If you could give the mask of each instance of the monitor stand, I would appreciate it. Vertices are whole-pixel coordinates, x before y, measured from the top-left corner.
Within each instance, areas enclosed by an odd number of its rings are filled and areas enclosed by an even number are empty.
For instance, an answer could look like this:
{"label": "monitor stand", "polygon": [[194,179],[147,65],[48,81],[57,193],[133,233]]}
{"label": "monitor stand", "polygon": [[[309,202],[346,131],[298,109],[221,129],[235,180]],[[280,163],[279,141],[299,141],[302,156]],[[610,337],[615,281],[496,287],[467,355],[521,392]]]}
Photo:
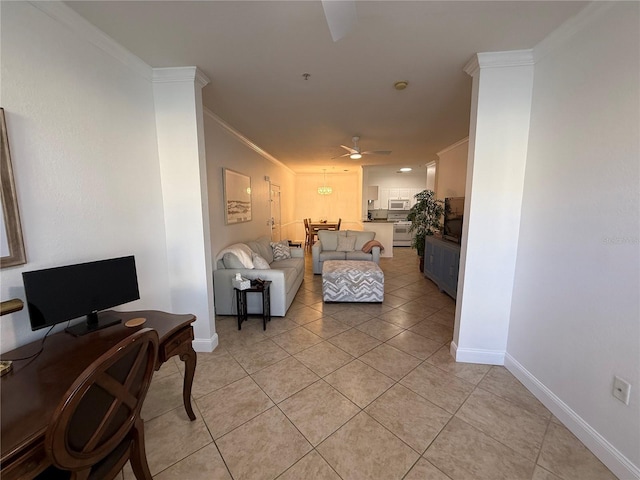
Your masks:
{"label": "monitor stand", "polygon": [[121,318],[109,313],[99,314],[96,312],[87,315],[86,322],[80,323],[66,328],[65,331],[76,337],[80,336],[121,323]]}

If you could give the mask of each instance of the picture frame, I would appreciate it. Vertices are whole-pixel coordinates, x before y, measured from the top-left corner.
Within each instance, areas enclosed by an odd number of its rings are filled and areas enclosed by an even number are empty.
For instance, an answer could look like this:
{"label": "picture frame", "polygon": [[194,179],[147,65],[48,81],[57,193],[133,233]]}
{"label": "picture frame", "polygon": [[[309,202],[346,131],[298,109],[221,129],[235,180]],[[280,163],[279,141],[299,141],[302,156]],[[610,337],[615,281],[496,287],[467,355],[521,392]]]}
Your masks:
{"label": "picture frame", "polygon": [[4,109],[0,107],[0,176],[2,211],[2,216],[0,220],[0,268],[12,267],[26,263],[26,257],[19,213],[12,167]]}
{"label": "picture frame", "polygon": [[228,225],[252,221],[251,177],[245,175],[230,169],[223,168],[223,185],[225,224]]}

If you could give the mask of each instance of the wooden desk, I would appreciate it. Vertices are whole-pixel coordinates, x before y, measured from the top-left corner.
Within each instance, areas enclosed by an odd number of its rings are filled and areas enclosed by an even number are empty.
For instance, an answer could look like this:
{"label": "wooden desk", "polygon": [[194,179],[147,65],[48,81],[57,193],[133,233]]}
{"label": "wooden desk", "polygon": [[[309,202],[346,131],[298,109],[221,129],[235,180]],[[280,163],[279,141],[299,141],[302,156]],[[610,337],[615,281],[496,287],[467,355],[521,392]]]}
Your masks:
{"label": "wooden desk", "polygon": [[[183,388],[183,400],[186,412],[191,420],[195,419],[190,397],[196,365],[196,354],[192,347],[194,314],[178,315],[157,311],[138,311],[134,312],[108,312],[122,317],[122,323],[77,338],[62,331],[46,338],[43,351],[34,359],[14,362],[12,372],[0,378],[1,438],[0,476],[3,480],[32,478],[48,466],[49,462],[44,451],[44,437],[53,412],[79,374],[103,353],[136,330],[149,327],[157,331],[159,338],[159,352],[156,370],[172,356],[178,355],[185,364],[185,374]],[[2,354],[2,359],[12,359],[25,357],[39,351],[41,340]],[[148,320],[141,326],[130,328],[123,325],[128,319],[143,317]]]}

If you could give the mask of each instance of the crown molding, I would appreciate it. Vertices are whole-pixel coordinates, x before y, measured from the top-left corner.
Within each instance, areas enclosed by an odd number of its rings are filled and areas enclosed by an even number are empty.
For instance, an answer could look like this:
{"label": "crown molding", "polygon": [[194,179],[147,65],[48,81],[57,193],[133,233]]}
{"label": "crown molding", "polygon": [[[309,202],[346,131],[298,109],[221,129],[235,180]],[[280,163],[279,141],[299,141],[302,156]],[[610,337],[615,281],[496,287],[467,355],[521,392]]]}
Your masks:
{"label": "crown molding", "polygon": [[533,49],[527,49],[525,50],[519,50],[495,52],[483,52],[475,54],[468,62],[463,69],[469,76],[474,76],[481,68],[499,68],[519,66],[527,66],[534,65]]}
{"label": "crown molding", "polygon": [[44,2],[28,2],[34,7],[50,17],[68,28],[73,32],[117,60],[130,69],[147,80],[151,80],[152,76],[152,68],[142,60],[114,40],[62,2],[58,1],[48,1]]}
{"label": "crown molding", "polygon": [[187,67],[180,67],[152,68],[152,83],[191,82],[195,82],[198,87],[202,88],[210,82],[209,78],[196,66],[191,66]]}
{"label": "crown molding", "polygon": [[536,63],[543,58],[567,42],[576,34],[580,32],[612,7],[617,2],[611,1],[593,1],[581,10],[577,14],[566,21],[546,37],[533,48],[534,60]]}
{"label": "crown molding", "polygon": [[465,143],[468,143],[469,139],[468,135],[467,137],[464,138],[447,147],[436,153],[436,154],[439,158],[441,155],[446,153],[452,150]]}
{"label": "crown molding", "polygon": [[205,106],[203,109],[205,115],[209,117],[225,130],[246,146],[260,155],[267,160],[278,166],[287,170],[296,176],[296,173],[287,166],[267,152],[265,151],[250,140],[237,130],[227,123]]}

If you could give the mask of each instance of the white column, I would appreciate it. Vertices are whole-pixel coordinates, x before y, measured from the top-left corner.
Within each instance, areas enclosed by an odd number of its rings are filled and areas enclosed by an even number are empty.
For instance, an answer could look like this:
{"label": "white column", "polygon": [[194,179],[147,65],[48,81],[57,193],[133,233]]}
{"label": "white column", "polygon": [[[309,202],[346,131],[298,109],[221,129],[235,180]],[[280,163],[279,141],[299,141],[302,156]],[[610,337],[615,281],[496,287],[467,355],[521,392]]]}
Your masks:
{"label": "white column", "polygon": [[534,68],[532,50],[507,52],[480,53],[467,64],[465,71],[473,77],[473,85],[466,187],[465,220],[461,253],[454,336],[451,346],[451,353],[457,361],[503,365],[506,350],[518,240],[530,119]]}
{"label": "white column", "polygon": [[155,68],[153,74],[153,86],[164,209],[171,303],[174,313],[194,313],[197,319],[194,325],[195,339],[193,345],[196,351],[212,351],[217,345],[213,299],[211,254],[203,116],[201,90],[210,81],[195,67],[177,68]]}

